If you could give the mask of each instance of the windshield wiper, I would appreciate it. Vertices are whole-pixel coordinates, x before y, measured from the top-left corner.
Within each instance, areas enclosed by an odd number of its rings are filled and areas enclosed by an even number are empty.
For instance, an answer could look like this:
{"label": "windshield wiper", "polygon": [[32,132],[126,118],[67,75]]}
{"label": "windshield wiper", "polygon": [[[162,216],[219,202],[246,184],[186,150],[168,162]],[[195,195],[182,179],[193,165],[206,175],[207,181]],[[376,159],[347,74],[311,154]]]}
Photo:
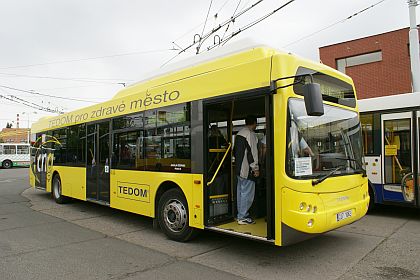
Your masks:
{"label": "windshield wiper", "polygon": [[342,160],[347,160],[355,162],[359,169],[360,170],[362,171],[362,175],[363,177],[367,177],[366,171],[363,167],[359,161],[354,158],[348,157],[338,157],[333,159]]}
{"label": "windshield wiper", "polygon": [[314,186],[322,182],[331,176],[336,172],[341,169],[347,167],[345,166],[340,166],[336,168],[335,168],[332,170],[327,174],[317,179],[312,181],[312,185]]}

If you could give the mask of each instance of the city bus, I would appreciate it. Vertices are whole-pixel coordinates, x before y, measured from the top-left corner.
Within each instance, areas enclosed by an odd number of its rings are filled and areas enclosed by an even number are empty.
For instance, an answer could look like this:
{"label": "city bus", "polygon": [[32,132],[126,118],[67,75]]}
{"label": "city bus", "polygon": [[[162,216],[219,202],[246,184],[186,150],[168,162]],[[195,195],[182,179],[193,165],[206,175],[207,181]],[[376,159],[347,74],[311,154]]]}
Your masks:
{"label": "city bus", "polygon": [[[357,221],[366,214],[369,202],[368,185],[362,162],[362,138],[355,91],[351,78],[325,65],[264,46],[238,44],[201,55],[174,65],[148,79],[124,88],[109,101],[57,116],[44,118],[33,124],[31,131],[32,149],[30,176],[30,185],[51,193],[57,203],[63,203],[70,198],[88,201],[153,218],[155,224],[172,240],[187,241],[204,229],[272,243],[279,246],[292,244]],[[255,133],[261,139],[265,136],[266,152],[265,161],[260,163],[261,175],[257,178],[254,202],[249,214],[255,218],[256,224],[239,225],[236,219],[236,185],[234,149],[235,134],[245,125],[245,119],[251,113],[259,121]],[[312,151],[311,155],[305,154],[301,146],[304,141]]]}
{"label": "city bus", "polygon": [[420,207],[419,192],[419,180],[413,180],[419,177],[419,141],[420,133],[419,129],[420,107],[420,93],[417,92],[359,100],[359,104],[361,119],[366,169],[369,182],[369,191],[371,198],[371,209],[375,203],[382,204],[390,204],[416,207]]}
{"label": "city bus", "polygon": [[16,167],[30,166],[30,156],[29,152],[30,148],[30,145],[26,143],[21,143],[17,144],[11,143],[0,143],[0,166],[5,169]]}

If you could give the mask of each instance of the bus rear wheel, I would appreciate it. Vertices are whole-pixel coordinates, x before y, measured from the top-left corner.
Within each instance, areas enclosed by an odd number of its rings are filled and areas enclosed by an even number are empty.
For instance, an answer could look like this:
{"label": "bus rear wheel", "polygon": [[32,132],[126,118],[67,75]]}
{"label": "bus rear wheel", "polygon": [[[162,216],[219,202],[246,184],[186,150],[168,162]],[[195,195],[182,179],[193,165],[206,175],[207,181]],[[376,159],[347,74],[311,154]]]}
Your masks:
{"label": "bus rear wheel", "polygon": [[2,164],[2,166],[4,169],[8,169],[12,167],[13,163],[12,165],[12,161],[8,160],[4,160]]}
{"label": "bus rear wheel", "polygon": [[196,234],[198,230],[189,226],[189,218],[188,207],[187,202],[183,194],[180,190],[176,189],[171,189],[162,194],[159,200],[158,207],[158,218],[159,226],[167,236],[171,239],[176,241],[185,242],[191,240]]}
{"label": "bus rear wheel", "polygon": [[68,200],[68,198],[62,195],[62,186],[60,177],[58,174],[53,177],[52,190],[52,195],[56,203],[61,204],[66,203]]}

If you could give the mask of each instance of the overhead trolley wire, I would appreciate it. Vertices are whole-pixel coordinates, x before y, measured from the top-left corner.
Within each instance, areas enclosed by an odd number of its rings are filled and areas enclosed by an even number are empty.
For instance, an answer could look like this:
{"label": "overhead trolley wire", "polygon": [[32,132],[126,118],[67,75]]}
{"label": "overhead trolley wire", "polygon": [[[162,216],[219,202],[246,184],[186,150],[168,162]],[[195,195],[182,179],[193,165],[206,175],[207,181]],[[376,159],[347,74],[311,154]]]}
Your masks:
{"label": "overhead trolley wire", "polygon": [[359,11],[354,13],[351,15],[345,18],[326,26],[314,32],[304,36],[282,47],[285,48],[295,44],[307,39],[315,35],[333,27],[336,25],[343,23],[363,13],[368,10],[373,8],[378,5],[386,1],[387,0],[382,0],[380,1],[375,3]]}
{"label": "overhead trolley wire", "polygon": [[85,82],[92,83],[107,84],[111,84],[115,85],[121,83],[115,82],[107,82],[104,80],[113,80],[117,81],[120,79],[98,79],[78,78],[71,78],[57,77],[47,76],[29,75],[23,74],[5,73],[0,73],[0,75],[18,77],[44,79],[63,80],[68,81]]}
{"label": "overhead trolley wire", "polygon": [[219,42],[219,44],[208,47],[207,50],[209,50],[221,45],[223,45],[228,41],[239,34],[240,33],[246,30],[263,21],[279,11],[287,6],[292,3],[296,1],[297,0],[291,0],[289,1],[277,8],[271,12],[244,26],[233,32],[231,35],[224,39]]}
{"label": "overhead trolley wire", "polygon": [[[262,2],[264,0],[259,0],[247,8],[244,9],[234,16],[223,22],[205,34],[201,37],[201,41],[205,41],[207,39],[213,34],[220,30],[220,29],[244,14]],[[200,41],[194,41],[193,43],[182,49],[174,56],[162,64],[160,67],[161,68],[166,65],[182,53],[187,51],[189,49],[196,45],[196,44],[200,42]]]}
{"label": "overhead trolley wire", "polygon": [[21,102],[17,100],[15,100],[11,98],[4,95],[0,94],[0,98],[2,98],[15,103],[29,107],[30,107],[37,110],[42,111],[53,113],[64,113],[62,112],[53,110],[46,107],[40,106],[41,105],[36,105],[36,106]]}
{"label": "overhead trolley wire", "polygon": [[[228,24],[225,30],[221,39],[222,40],[223,40],[225,36],[231,25],[231,23],[233,27],[235,21],[232,21],[232,22]],[[239,0],[239,1],[232,15],[232,17],[235,16],[236,13],[242,0]]]}
{"label": "overhead trolley wire", "polygon": [[3,85],[0,85],[1,88],[4,88],[16,91],[28,93],[35,95],[42,96],[59,99],[75,101],[82,102],[92,103],[96,104],[100,102],[98,102],[87,100],[74,98],[57,96],[53,95],[40,93],[35,91],[25,90],[7,86]]}
{"label": "overhead trolley wire", "polygon": [[[181,49],[183,49],[175,42],[183,38],[187,35],[191,33],[193,31],[197,29],[203,25],[204,23],[204,21],[199,24],[185,32],[178,37],[172,41],[173,44]],[[221,11],[226,5],[230,0],[226,0],[222,5],[217,11],[215,15],[218,15]]]}
{"label": "overhead trolley wire", "polygon": [[76,59],[72,59],[56,61],[47,62],[43,63],[39,63],[23,65],[0,67],[0,69],[6,69],[25,68],[39,66],[68,63],[85,61],[101,59],[118,57],[134,55],[142,54],[146,54],[158,52],[175,51],[179,49],[172,48],[170,49],[163,49],[151,50],[139,51],[108,55],[91,57]]}

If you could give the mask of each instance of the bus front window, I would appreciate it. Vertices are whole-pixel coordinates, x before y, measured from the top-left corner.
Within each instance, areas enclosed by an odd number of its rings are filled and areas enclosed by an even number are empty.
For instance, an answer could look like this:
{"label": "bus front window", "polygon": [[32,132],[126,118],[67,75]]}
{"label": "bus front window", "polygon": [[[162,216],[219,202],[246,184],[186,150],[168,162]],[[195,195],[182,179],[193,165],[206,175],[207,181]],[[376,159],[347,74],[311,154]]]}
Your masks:
{"label": "bus front window", "polygon": [[298,179],[319,178],[329,173],[336,168],[335,176],[359,173],[363,173],[361,132],[360,121],[356,112],[324,104],[325,115],[319,117],[307,115],[303,99],[291,98],[288,103],[288,121],[286,171],[289,176]]}

